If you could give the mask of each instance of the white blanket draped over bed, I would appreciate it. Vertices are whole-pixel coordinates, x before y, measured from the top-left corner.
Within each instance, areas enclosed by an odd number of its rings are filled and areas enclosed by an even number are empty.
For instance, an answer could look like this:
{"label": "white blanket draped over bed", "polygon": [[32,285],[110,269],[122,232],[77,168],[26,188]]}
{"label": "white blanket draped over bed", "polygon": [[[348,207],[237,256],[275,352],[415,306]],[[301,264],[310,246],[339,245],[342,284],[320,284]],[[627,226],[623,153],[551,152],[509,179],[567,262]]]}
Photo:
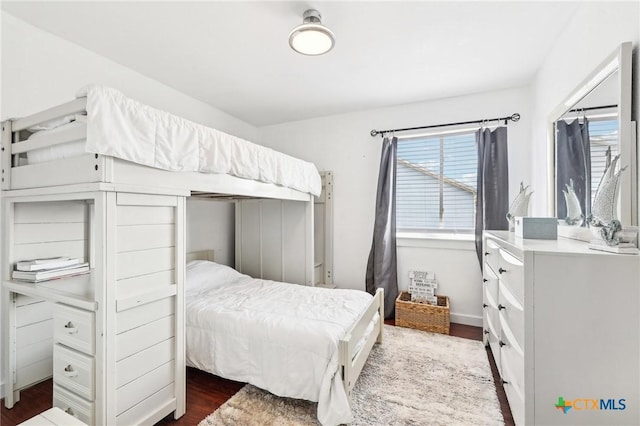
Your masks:
{"label": "white blanket draped over bed", "polygon": [[317,170],[313,164],[273,150],[151,107],[127,97],[115,89],[92,85],[81,90],[77,96],[87,96],[87,137],[85,151],[111,156],[152,167],[172,171],[230,174],[238,177],[275,184],[316,195],[321,193],[321,180]]}
{"label": "white blanket draped over bed", "polygon": [[250,383],[277,395],[318,402],[318,419],[324,426],[352,422],[351,411],[338,368],[338,341],[343,338],[371,301],[372,296],[363,291],[315,288],[252,278],[227,268],[205,276],[204,270],[208,269],[210,262],[196,261],[188,265],[186,299],[186,347],[187,365],[233,380]]}

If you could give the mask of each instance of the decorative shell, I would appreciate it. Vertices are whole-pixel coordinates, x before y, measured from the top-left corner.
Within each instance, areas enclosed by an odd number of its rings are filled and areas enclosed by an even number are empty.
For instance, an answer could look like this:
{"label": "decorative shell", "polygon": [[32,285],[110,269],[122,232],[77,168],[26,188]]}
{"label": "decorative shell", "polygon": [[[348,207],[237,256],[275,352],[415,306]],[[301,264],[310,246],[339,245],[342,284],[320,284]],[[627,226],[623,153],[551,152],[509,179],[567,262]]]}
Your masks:
{"label": "decorative shell", "polygon": [[506,217],[513,227],[515,219],[515,217],[528,215],[529,205],[530,198],[533,192],[526,193],[529,187],[527,184],[526,188],[521,181],[520,186],[520,190],[518,194],[514,200],[511,204]]}

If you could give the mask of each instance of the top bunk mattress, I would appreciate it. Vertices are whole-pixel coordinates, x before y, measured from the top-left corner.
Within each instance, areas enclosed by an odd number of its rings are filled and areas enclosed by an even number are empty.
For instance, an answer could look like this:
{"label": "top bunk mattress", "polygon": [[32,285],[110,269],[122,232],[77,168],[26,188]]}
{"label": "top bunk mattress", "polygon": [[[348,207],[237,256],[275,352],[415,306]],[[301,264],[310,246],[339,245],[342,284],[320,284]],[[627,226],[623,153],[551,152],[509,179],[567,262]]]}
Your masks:
{"label": "top bunk mattress", "polygon": [[[227,174],[242,178],[275,184],[317,196],[321,193],[321,180],[315,165],[268,148],[193,122],[161,110],[156,109],[127,97],[116,89],[92,85],[82,89],[77,97],[87,97],[86,140],[51,149],[40,150],[29,153],[29,164],[80,154],[79,150],[118,158],[150,167],[177,172],[193,172]],[[31,138],[39,138],[58,129],[36,131]],[[70,123],[63,126],[75,125]]]}

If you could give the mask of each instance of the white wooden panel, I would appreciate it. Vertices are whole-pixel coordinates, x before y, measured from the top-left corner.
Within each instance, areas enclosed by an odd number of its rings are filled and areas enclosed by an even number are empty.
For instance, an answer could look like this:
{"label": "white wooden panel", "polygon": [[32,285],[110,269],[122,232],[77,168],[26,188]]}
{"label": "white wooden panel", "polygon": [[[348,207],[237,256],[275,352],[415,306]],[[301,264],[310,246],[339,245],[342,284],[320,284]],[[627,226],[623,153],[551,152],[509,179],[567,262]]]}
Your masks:
{"label": "white wooden panel", "polygon": [[139,307],[133,310],[129,310],[118,313],[116,317],[116,333],[120,334],[132,329],[162,318],[170,316],[175,313],[175,305],[173,296],[168,298],[156,301]]}
{"label": "white wooden panel", "polygon": [[153,345],[159,342],[175,336],[175,319],[173,315],[172,316],[163,318],[153,322],[118,335],[116,338],[116,359],[121,360]]}
{"label": "white wooden panel", "polygon": [[27,140],[23,142],[17,142],[12,145],[12,154],[17,154],[33,150],[45,148],[64,143],[86,139],[86,123],[79,126],[57,131],[58,132],[42,136],[37,139]]}
{"label": "white wooden panel", "polygon": [[117,225],[133,225],[170,224],[175,223],[175,212],[173,207],[151,206],[119,206],[117,210]]}
{"label": "white wooden panel", "polygon": [[231,175],[212,173],[184,172],[176,173],[135,164],[131,162],[114,158],[114,175],[116,182],[124,184],[142,185],[180,189],[217,194],[229,194],[237,196],[244,196],[308,201],[313,197],[309,194],[273,184],[248,179],[238,178]]}
{"label": "white wooden panel", "polygon": [[116,365],[116,387],[118,388],[146,374],[152,370],[174,359],[174,351],[175,339],[171,338],[135,354],[120,361]]}
{"label": "white wooden panel", "polygon": [[87,154],[79,156],[61,159],[54,161],[11,168],[11,183],[12,189],[19,189],[45,187],[76,184],[76,183],[99,182],[104,181],[103,169],[104,157],[95,158],[94,154]]}
{"label": "white wooden panel", "polygon": [[40,258],[53,257],[63,255],[71,257],[77,257],[83,260],[86,259],[87,241],[69,241],[67,242],[59,242],[15,245],[14,250],[15,259],[22,260]]}
{"label": "white wooden panel", "polygon": [[260,278],[262,274],[261,266],[261,241],[260,243],[261,234],[260,201],[254,200],[244,200],[239,203],[240,207],[240,221],[242,228],[240,246],[241,250],[240,255],[241,256],[239,268],[240,272],[247,274],[254,277]]}
{"label": "white wooden panel", "polygon": [[0,156],[0,162],[1,186],[2,190],[9,190],[11,187],[10,183],[12,160],[11,150],[12,140],[12,122],[7,120],[7,121],[2,122],[2,131],[1,135],[2,139],[2,147],[3,155]]}
{"label": "white wooden panel", "polygon": [[175,196],[153,195],[122,192],[121,192],[117,192],[117,199],[116,203],[120,206],[128,205],[131,206],[170,206],[175,207],[177,204],[177,199]]}
{"label": "white wooden panel", "polygon": [[163,271],[156,273],[139,276],[126,279],[118,280],[116,284],[117,288],[117,299],[124,299],[142,293],[169,286],[175,284],[175,274],[173,270]]}
{"label": "white wooden panel", "polygon": [[324,210],[324,204],[320,204],[316,203],[314,206],[314,263],[316,264],[324,262],[325,252],[325,240],[324,223],[325,219]]}
{"label": "white wooden panel", "polygon": [[172,296],[176,296],[178,293],[178,288],[177,284],[172,286],[168,286],[148,292],[137,294],[128,298],[120,299],[116,301],[116,311],[119,312],[132,309],[143,305]]}
{"label": "white wooden panel", "polygon": [[19,352],[20,354],[16,361],[16,365],[19,369],[44,360],[51,359],[52,354],[53,340],[51,339],[47,339],[22,347]]}
{"label": "white wooden panel", "polygon": [[24,368],[18,369],[16,371],[16,382],[13,388],[19,389],[35,383],[39,382],[52,376],[53,372],[53,358],[52,356],[48,358],[30,365]]}
{"label": "white wooden panel", "polygon": [[81,113],[86,110],[87,97],[81,97],[68,102],[28,116],[18,119],[13,122],[13,131],[19,131],[40,123],[69,115],[72,115],[77,113]]}
{"label": "white wooden panel", "polygon": [[41,415],[37,415],[37,416],[31,418],[19,424],[18,426],[55,426],[57,425],[53,421],[46,418]]}
{"label": "white wooden panel", "polygon": [[15,303],[16,308],[23,306],[29,305],[30,304],[46,302],[40,298],[33,297],[20,294],[16,294]]}
{"label": "white wooden panel", "polygon": [[23,327],[23,326],[51,319],[53,315],[53,304],[45,301],[42,301],[26,305],[16,308],[16,327]]}
{"label": "white wooden panel", "polygon": [[85,221],[85,214],[87,207],[86,202],[76,201],[66,201],[62,202],[50,202],[16,203],[14,209],[14,221],[17,224],[30,223],[57,223],[80,222]]}
{"label": "white wooden panel", "polygon": [[283,233],[289,232],[283,229],[283,202],[279,200],[264,200],[262,203],[262,224],[261,228],[262,232],[261,240],[262,266],[262,278],[279,281],[283,281],[283,273],[282,269],[283,263],[283,252],[282,247]]}
{"label": "white wooden panel", "polygon": [[[117,416],[116,421],[116,425],[121,426],[127,426],[135,424],[144,424],[143,418],[144,419],[161,407],[174,400],[175,393],[174,385],[170,384],[134,406]],[[170,408],[169,412],[173,410]]]}
{"label": "white wooden panel", "polygon": [[288,201],[284,203],[284,221],[286,230],[284,236],[284,274],[283,281],[302,284],[306,284],[306,228],[305,203],[298,203]]}
{"label": "white wooden panel", "polygon": [[116,263],[117,267],[116,276],[117,280],[174,269],[175,251],[173,247],[168,248],[163,248],[123,253],[116,254]]}
{"label": "white wooden panel", "polygon": [[53,338],[53,319],[44,321],[17,328],[16,329],[16,345],[19,350],[22,347],[36,343],[40,341]]}
{"label": "white wooden panel", "polygon": [[144,225],[118,226],[117,249],[117,253],[155,248],[172,247],[175,245],[175,226],[172,224],[163,224],[159,225]]}
{"label": "white wooden panel", "polygon": [[61,426],[86,426],[86,424],[57,407],[55,407],[42,412],[39,416],[49,421],[54,425]]}
{"label": "white wooden panel", "polygon": [[116,411],[118,415],[145,399],[152,395],[174,381],[174,362],[172,361],[157,368],[145,375],[135,380],[120,388],[116,392]]}
{"label": "white wooden panel", "polygon": [[83,222],[76,222],[74,223],[58,223],[44,224],[40,223],[34,224],[16,224],[14,228],[14,242],[17,244],[22,244],[48,242],[86,240],[85,232],[86,224]]}

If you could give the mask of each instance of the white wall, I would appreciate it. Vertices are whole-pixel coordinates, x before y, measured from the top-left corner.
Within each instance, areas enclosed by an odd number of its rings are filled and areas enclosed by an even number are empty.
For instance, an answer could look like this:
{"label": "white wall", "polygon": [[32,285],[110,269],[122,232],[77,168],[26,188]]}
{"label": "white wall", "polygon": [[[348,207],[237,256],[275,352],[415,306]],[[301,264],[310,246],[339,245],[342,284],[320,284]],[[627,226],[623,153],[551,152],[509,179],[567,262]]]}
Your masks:
{"label": "white wall", "polygon": [[[72,100],[78,89],[89,83],[102,84],[117,88],[129,96],[152,106],[171,112],[189,119],[250,140],[256,140],[257,129],[221,111],[136,72],[69,42],[34,27],[6,13],[1,11],[1,102],[0,118],[4,119],[23,116]],[[233,252],[234,210],[231,204],[197,201],[188,203],[187,212],[188,223],[187,250],[207,249],[214,248],[222,263],[233,264]],[[4,383],[3,372],[0,381]],[[0,394],[4,395],[3,385]]]}
{"label": "white wall", "polygon": [[234,267],[235,261],[235,210],[233,202],[208,200],[189,198],[187,202],[186,223],[186,243],[187,251],[214,250],[214,255],[216,262]]}
{"label": "white wall", "polygon": [[638,57],[638,45],[640,41],[640,2],[582,2],[564,31],[557,39],[531,85],[531,95],[533,103],[532,126],[533,153],[532,163],[534,172],[533,185],[536,191],[532,197],[533,215],[546,215],[549,208],[547,200],[548,151],[547,146],[547,130],[549,115],[587,76],[595,68],[623,42],[632,41],[634,46],[634,78],[633,99],[634,104],[632,120],[638,121],[638,99],[640,88],[640,73]]}
{"label": "white wall", "polygon": [[[530,115],[526,88],[515,89],[351,113],[265,127],[261,128],[260,143],[294,156],[314,162],[320,170],[334,171],[334,282],[338,287],[364,289],[365,269],[372,238],[375,199],[381,144],[380,137],[372,138],[369,130],[407,127],[505,116],[517,112],[522,115],[521,122],[509,124],[510,194],[516,196],[521,178],[528,182],[530,171]],[[452,314],[462,321],[478,324],[481,316],[481,276],[472,241],[436,242],[430,241],[417,248],[411,245],[420,244],[413,240],[399,240],[398,256],[400,289],[406,289],[408,284],[407,271],[412,268],[427,268],[435,272],[440,282],[442,292],[451,298]]]}

